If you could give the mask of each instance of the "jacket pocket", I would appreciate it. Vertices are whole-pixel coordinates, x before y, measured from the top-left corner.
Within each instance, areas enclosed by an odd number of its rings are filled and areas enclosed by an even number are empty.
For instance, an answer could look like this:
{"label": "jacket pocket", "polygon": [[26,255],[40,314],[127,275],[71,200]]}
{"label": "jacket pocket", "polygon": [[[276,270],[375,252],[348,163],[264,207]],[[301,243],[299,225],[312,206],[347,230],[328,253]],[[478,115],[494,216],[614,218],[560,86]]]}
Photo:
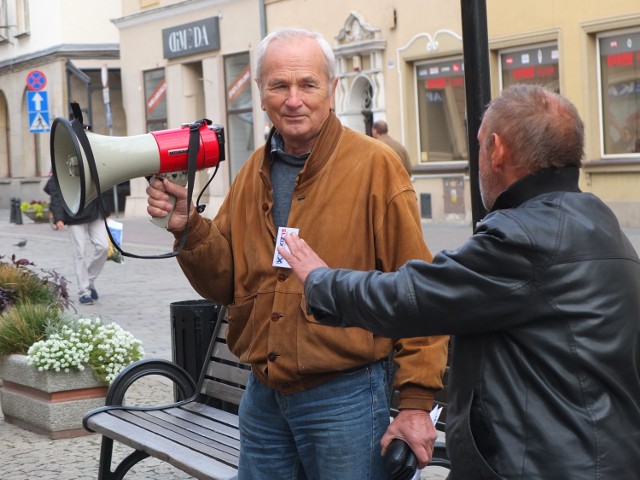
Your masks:
{"label": "jacket pocket", "polygon": [[[474,391],[470,391],[459,395],[455,401],[459,410],[455,415],[451,415],[451,408],[447,419],[447,449],[450,455],[453,467],[451,479],[456,480],[467,480],[471,478],[479,480],[498,480],[503,478],[496,473],[486,461],[477,447],[476,439],[471,428],[471,419],[472,411],[477,412],[473,407]],[[489,438],[482,438],[479,442],[489,442]],[[474,423],[482,420],[475,419]]]}
{"label": "jacket pocket", "polygon": [[307,322],[315,324],[319,324],[322,325],[322,323],[317,320],[312,314],[306,302],[306,299],[304,295],[301,295],[301,300],[300,305],[302,313]]}
{"label": "jacket pocket", "polygon": [[244,362],[249,358],[252,345],[252,333],[253,329],[247,327],[253,320],[255,299],[253,298],[246,302],[229,306],[227,312],[228,327],[227,338],[227,343],[231,352]]}
{"label": "jacket pocket", "polygon": [[[317,321],[313,316],[307,313],[307,306],[303,296],[299,304],[301,309],[297,330],[296,347],[298,354],[298,365],[299,371],[307,374],[333,372],[337,372],[376,361],[376,347],[373,334],[363,329],[355,327],[344,328],[331,326]],[[389,340],[389,351],[392,348]]]}

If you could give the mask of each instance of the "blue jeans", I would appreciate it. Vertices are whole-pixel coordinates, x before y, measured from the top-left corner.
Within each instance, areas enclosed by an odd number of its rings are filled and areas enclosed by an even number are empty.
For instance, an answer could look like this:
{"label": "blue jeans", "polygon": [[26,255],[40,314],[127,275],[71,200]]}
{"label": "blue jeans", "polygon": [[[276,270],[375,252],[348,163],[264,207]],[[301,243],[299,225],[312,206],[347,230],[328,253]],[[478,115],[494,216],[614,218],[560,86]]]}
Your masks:
{"label": "blue jeans", "polygon": [[313,389],[285,396],[263,385],[251,375],[239,409],[241,447],[238,480],[389,480],[381,455],[380,440],[389,425],[389,404],[387,396],[388,376],[386,361],[381,361],[358,370],[340,374],[334,379]]}

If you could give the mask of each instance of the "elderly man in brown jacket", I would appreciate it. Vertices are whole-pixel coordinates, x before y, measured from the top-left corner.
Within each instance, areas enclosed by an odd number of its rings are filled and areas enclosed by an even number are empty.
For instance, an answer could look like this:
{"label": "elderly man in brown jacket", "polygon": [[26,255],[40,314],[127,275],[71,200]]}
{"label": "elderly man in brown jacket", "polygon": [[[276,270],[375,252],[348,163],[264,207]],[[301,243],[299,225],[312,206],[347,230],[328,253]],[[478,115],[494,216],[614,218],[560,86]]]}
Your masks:
{"label": "elderly man in brown jacket", "polygon": [[[172,213],[167,227],[179,237],[185,228],[189,209],[189,238],[177,260],[198,294],[228,306],[228,345],[240,359],[252,364],[252,374],[239,410],[241,439],[239,479],[319,479],[382,480],[388,477],[381,454],[396,436],[407,441],[423,465],[430,459],[437,434],[429,417],[435,391],[441,389],[447,355],[448,337],[397,339],[378,336],[359,328],[340,330],[321,325],[307,312],[302,285],[275,253],[282,240],[282,227],[297,229],[335,267],[392,271],[410,259],[431,260],[431,254],[424,242],[415,193],[404,169],[389,150],[371,138],[343,126],[333,112],[336,82],[333,52],[322,36],[303,30],[289,29],[273,32],[258,47],[256,79],[261,92],[262,105],[274,125],[265,146],[255,151],[238,173],[225,200],[213,221],[200,216],[186,201],[185,189],[155,178],[150,182],[148,211],[153,217]],[[398,368],[395,379],[400,396],[400,413],[389,426],[388,357],[395,348]],[[177,196],[174,212],[166,194]]]}

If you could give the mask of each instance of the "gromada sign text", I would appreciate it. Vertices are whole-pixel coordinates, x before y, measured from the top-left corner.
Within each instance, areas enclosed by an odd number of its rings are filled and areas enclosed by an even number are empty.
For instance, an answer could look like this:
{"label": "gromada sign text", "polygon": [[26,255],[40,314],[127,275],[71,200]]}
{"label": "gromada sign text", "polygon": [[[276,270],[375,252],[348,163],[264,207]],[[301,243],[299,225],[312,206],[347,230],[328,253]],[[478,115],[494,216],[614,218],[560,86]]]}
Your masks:
{"label": "gromada sign text", "polygon": [[166,29],[163,30],[163,38],[164,58],[173,58],[200,52],[215,50],[220,49],[219,19],[218,16],[203,20]]}

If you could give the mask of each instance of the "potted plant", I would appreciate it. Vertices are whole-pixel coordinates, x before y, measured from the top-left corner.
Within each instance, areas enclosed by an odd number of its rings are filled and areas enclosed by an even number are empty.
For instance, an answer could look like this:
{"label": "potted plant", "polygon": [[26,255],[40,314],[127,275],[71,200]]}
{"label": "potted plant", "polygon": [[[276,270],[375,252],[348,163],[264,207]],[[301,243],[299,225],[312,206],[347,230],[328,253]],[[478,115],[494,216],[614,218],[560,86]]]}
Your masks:
{"label": "potted plant", "polygon": [[37,271],[28,260],[16,260],[15,255],[7,262],[0,255],[0,377],[3,381],[0,397],[0,404],[6,421],[36,432],[47,434],[54,439],[88,434],[82,427],[82,417],[86,411],[104,404],[107,386],[124,367],[144,356],[141,342],[115,324],[104,324],[100,318],[82,318],[68,312],[71,307],[64,277],[52,271]]}
{"label": "potted plant", "polygon": [[37,223],[48,222],[50,214],[50,207],[48,202],[44,201],[38,201],[34,200],[30,202],[22,202],[20,205],[20,209],[22,213],[23,213],[32,220]]}

